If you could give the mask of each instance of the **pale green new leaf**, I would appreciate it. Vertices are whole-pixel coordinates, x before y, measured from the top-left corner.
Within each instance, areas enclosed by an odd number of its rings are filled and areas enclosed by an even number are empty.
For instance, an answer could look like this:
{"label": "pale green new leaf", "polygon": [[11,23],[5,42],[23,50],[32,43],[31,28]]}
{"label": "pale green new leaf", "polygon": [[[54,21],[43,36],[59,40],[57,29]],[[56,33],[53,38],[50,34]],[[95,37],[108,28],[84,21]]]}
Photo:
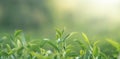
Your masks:
{"label": "pale green new leaf", "polygon": [[110,44],[116,48],[118,48],[116,49],[120,51],[120,44],[117,42],[110,39],[107,39],[107,40]]}
{"label": "pale green new leaf", "polygon": [[63,42],[67,39],[71,37],[73,35],[77,33],[78,32],[71,32],[73,33],[69,33],[68,36],[67,34],[63,40]]}
{"label": "pale green new leaf", "polygon": [[84,33],[82,33],[83,38],[84,36],[84,41],[88,44],[90,44],[90,42],[86,34]]}
{"label": "pale green new leaf", "polygon": [[62,32],[58,29],[56,29],[56,34],[57,38],[60,38],[62,36]]}

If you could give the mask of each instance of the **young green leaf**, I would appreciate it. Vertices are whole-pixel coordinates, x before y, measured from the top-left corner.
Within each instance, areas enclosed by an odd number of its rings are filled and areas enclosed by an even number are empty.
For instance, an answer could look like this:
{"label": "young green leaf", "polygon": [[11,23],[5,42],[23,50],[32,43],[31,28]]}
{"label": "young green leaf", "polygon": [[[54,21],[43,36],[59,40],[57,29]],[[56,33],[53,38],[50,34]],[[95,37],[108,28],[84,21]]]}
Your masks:
{"label": "young green leaf", "polygon": [[70,33],[64,37],[63,42],[67,39],[71,37],[73,35],[77,33],[78,32],[73,32],[71,33]]}
{"label": "young green leaf", "polygon": [[97,46],[94,46],[93,49],[93,54],[95,57],[99,56],[100,50]]}
{"label": "young green leaf", "polygon": [[83,38],[84,36],[84,41],[88,44],[90,44],[90,42],[86,34],[84,33],[82,33]]}
{"label": "young green leaf", "polygon": [[21,30],[17,30],[16,32],[15,30],[14,36],[16,37],[23,31]]}
{"label": "young green leaf", "polygon": [[62,32],[58,29],[56,29],[56,36],[59,36],[56,38],[60,38],[62,36]]}
{"label": "young green leaf", "polygon": [[110,39],[107,39],[107,40],[110,44],[116,48],[118,48],[116,49],[120,51],[120,44],[117,42]]}

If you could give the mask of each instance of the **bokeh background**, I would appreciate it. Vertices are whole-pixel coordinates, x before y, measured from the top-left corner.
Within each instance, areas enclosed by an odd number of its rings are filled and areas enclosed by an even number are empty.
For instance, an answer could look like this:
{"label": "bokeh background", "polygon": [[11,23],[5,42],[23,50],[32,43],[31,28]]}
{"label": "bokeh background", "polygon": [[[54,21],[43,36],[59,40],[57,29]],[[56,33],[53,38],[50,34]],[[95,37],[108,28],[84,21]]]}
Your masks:
{"label": "bokeh background", "polygon": [[120,1],[118,0],[0,0],[0,34],[7,33],[12,33],[16,30],[20,29],[24,31],[27,34],[33,37],[37,38],[41,37],[42,38],[53,38],[55,34],[55,29],[56,27],[60,27],[61,28],[66,27],[66,31],[71,32],[71,31],[75,31],[80,33],[83,32],[87,34],[91,39],[104,39],[108,37],[120,41],[119,39],[120,33]]}

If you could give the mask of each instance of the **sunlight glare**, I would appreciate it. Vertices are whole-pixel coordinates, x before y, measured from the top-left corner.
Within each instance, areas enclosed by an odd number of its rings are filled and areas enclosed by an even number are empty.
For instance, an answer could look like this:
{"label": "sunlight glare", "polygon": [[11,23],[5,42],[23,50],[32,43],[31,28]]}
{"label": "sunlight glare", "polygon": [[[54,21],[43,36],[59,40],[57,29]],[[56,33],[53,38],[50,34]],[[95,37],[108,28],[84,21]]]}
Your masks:
{"label": "sunlight glare", "polygon": [[114,6],[118,4],[119,0],[94,0],[92,1],[93,3],[94,4],[98,6],[99,5],[102,7]]}

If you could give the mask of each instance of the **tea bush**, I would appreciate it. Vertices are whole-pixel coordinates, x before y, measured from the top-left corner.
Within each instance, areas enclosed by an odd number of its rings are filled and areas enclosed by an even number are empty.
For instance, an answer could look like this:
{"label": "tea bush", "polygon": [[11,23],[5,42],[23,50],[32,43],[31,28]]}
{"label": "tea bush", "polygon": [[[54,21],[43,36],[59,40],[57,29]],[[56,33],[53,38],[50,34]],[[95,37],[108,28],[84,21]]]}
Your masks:
{"label": "tea bush", "polygon": [[[110,39],[105,40],[109,43],[105,43],[107,44],[111,44],[111,46],[107,46],[105,47],[110,47],[112,46],[116,48],[116,50],[109,49],[109,51],[113,51],[117,53],[112,53],[111,52],[112,56],[102,51],[98,44],[102,44],[103,43],[99,41],[101,40],[99,40],[92,42],[90,41],[85,33],[82,33],[82,37],[85,39],[77,39],[77,38],[72,40],[68,40],[70,39],[72,35],[76,34],[77,36],[76,32],[68,33],[70,34],[65,34],[64,29],[63,30],[57,29],[56,30],[56,40],[45,39],[35,40],[30,40],[29,38],[25,37],[24,32],[23,34],[22,30],[18,30],[12,35],[7,35],[1,38],[0,39],[0,59],[120,59],[120,53],[119,55],[120,49],[120,44],[117,42]],[[75,43],[80,47],[75,47],[78,49],[74,49],[75,45],[71,43]],[[106,49],[103,46],[104,50]],[[67,42],[70,41],[70,43]]]}

